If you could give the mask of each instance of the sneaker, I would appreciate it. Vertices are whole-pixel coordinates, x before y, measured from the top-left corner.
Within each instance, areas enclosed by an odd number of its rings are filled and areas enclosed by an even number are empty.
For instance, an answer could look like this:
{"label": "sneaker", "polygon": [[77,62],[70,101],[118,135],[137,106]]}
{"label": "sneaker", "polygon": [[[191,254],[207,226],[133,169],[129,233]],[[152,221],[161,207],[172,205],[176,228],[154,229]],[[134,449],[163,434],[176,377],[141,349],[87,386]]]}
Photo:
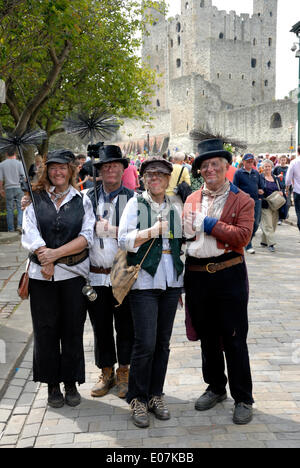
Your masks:
{"label": "sneaker", "polygon": [[77,390],[76,385],[72,383],[70,384],[65,383],[65,401],[68,406],[74,407],[78,406],[81,402],[81,397],[78,391]]}
{"label": "sneaker", "polygon": [[171,417],[170,413],[165,403],[163,396],[153,396],[150,400],[148,405],[149,411],[153,412],[156,418],[160,420],[169,420]]}
{"label": "sneaker", "polygon": [[132,419],[136,427],[143,428],[149,427],[150,422],[149,417],[148,409],[147,408],[147,404],[141,401],[140,402],[137,398],[132,400],[130,404],[132,411]]}
{"label": "sneaker", "polygon": [[282,225],[282,220],[279,220],[277,224],[280,225]]}
{"label": "sneaker", "polygon": [[251,422],[253,418],[253,410],[252,405],[246,404],[241,402],[235,405],[234,413],[233,418],[233,422],[238,425],[243,425],[247,424]]}
{"label": "sneaker", "polygon": [[101,397],[107,394],[110,389],[116,385],[115,375],[114,370],[114,368],[108,367],[102,369],[102,373],[99,377],[99,379],[96,385],[92,388],[91,392],[91,396],[94,397]]}
{"label": "sneaker", "polygon": [[65,402],[63,394],[61,393],[60,386],[59,384],[49,384],[48,387],[48,403],[50,407],[55,408],[59,408],[63,407]]}
{"label": "sneaker", "polygon": [[195,405],[195,409],[198,411],[205,411],[214,407],[218,403],[223,401],[228,398],[227,397],[227,392],[221,395],[216,394],[209,390],[208,390],[196,401]]}
{"label": "sneaker", "polygon": [[116,374],[116,383],[117,395],[118,397],[123,399],[125,398],[128,391],[129,367],[121,367],[117,369]]}
{"label": "sneaker", "polygon": [[250,254],[255,254],[255,252],[254,248],[250,247],[252,248],[246,249],[246,252]]}
{"label": "sneaker", "polygon": [[273,245],[272,245],[268,247],[268,250],[271,252],[275,252],[275,249]]}

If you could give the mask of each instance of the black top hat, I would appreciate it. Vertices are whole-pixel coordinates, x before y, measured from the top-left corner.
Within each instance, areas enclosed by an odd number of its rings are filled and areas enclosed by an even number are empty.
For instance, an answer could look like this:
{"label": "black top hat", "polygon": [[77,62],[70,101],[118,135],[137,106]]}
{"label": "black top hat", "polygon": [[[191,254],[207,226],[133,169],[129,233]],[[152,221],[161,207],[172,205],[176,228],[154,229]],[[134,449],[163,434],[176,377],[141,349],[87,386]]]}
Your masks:
{"label": "black top hat", "polygon": [[55,150],[48,153],[46,162],[45,164],[55,163],[66,164],[74,163],[75,161],[75,155],[69,150],[61,149],[57,149],[59,150]]}
{"label": "black top hat", "polygon": [[95,159],[94,164],[97,168],[101,168],[103,164],[114,162],[118,162],[122,164],[123,164],[125,169],[128,167],[128,163],[127,159],[122,157],[122,152],[119,146],[113,145],[108,145],[106,146],[102,146],[99,151],[99,158]]}
{"label": "black top hat", "polygon": [[217,157],[221,157],[225,158],[230,165],[232,162],[232,154],[228,151],[224,150],[224,143],[222,139],[208,139],[203,141],[199,143],[198,148],[199,156],[195,160],[195,166],[199,169],[201,165],[205,160]]}

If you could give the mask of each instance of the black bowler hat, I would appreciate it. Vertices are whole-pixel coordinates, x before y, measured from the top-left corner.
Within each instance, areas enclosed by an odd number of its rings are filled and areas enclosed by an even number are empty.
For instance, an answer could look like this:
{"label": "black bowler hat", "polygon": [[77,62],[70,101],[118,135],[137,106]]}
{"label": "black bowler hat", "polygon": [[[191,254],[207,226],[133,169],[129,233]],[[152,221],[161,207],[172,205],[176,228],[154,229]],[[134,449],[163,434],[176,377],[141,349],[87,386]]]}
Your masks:
{"label": "black bowler hat", "polygon": [[55,150],[48,153],[46,163],[45,162],[46,165],[52,163],[68,164],[76,162],[75,161],[75,156],[70,150],[60,149],[59,150]]}
{"label": "black bowler hat", "polygon": [[123,158],[122,152],[119,146],[113,145],[108,145],[106,146],[102,146],[99,151],[99,158],[95,159],[94,164],[97,168],[101,168],[103,164],[114,162],[118,162],[124,165],[125,170],[128,166],[128,162],[126,158]]}
{"label": "black bowler hat", "polygon": [[232,154],[228,151],[224,150],[224,143],[222,139],[207,139],[199,143],[198,148],[199,156],[195,160],[195,166],[199,169],[201,165],[205,160],[217,157],[221,157],[225,158],[230,165],[232,162]]}

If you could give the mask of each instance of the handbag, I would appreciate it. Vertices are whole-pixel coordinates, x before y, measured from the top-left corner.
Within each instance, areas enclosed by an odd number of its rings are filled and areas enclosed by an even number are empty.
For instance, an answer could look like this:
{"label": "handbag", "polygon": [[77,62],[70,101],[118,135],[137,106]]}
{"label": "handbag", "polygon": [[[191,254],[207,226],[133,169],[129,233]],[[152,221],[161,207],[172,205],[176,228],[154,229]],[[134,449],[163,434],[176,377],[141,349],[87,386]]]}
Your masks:
{"label": "handbag", "polygon": [[29,261],[28,265],[25,272],[22,275],[20,279],[18,287],[17,292],[19,296],[22,300],[25,300],[29,298],[29,275],[28,273],[31,261]]}
{"label": "handbag", "polygon": [[175,193],[180,196],[181,199],[184,204],[186,200],[189,195],[191,195],[192,191],[191,187],[189,186],[187,182],[184,181],[179,184],[181,178],[185,167],[183,167],[180,173],[179,177],[177,181],[177,185],[174,190]]}
{"label": "handbag", "polygon": [[272,211],[276,211],[280,209],[286,202],[286,199],[278,192],[282,190],[281,189],[279,184],[277,178],[275,178],[278,188],[279,191],[276,191],[267,197],[266,196],[266,200],[268,203],[269,207]]}
{"label": "handbag", "polygon": [[127,261],[127,251],[119,249],[114,259],[113,264],[111,269],[110,278],[112,287],[112,291],[114,296],[118,303],[117,307],[121,306],[125,298],[128,294],[138,277],[139,272],[154,243],[156,239],[153,239],[152,242],[140,264],[133,266],[128,266]]}

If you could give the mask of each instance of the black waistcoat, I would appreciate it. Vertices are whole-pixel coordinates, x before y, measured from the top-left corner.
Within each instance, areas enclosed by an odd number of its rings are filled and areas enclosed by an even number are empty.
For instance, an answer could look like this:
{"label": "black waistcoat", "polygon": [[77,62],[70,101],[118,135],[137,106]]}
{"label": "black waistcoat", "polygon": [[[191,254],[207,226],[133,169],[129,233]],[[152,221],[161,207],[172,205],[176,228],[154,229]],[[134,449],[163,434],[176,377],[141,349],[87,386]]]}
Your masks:
{"label": "black waistcoat", "polygon": [[85,212],[84,210],[82,197],[78,194],[67,203],[60,208],[58,213],[48,194],[44,191],[41,192],[34,192],[34,197],[36,205],[38,218],[41,230],[41,235],[48,248],[56,249],[77,238],[82,229],[82,223]]}

